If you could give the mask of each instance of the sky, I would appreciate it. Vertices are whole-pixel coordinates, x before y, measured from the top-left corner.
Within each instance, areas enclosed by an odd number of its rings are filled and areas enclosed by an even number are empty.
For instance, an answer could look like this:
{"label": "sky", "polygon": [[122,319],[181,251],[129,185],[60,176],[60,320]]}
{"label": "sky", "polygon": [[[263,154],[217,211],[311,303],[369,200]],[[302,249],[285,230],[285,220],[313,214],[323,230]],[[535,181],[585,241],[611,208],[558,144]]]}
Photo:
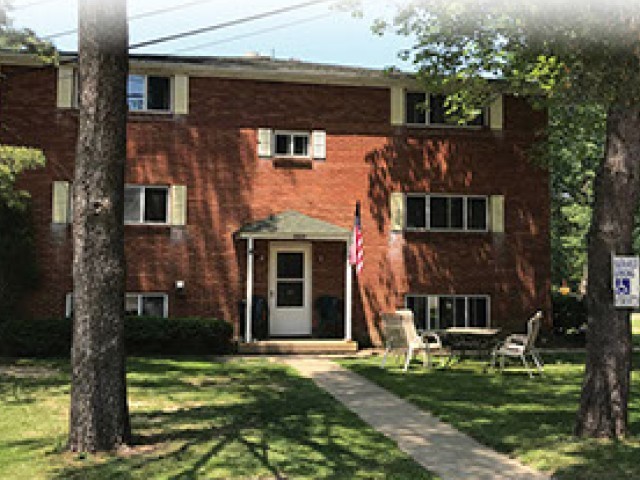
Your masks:
{"label": "sky", "polygon": [[[371,33],[371,25],[376,18],[392,18],[395,8],[390,0],[362,0],[363,18],[355,18],[349,13],[331,8],[331,2],[311,6],[211,32],[135,50],[134,53],[153,53],[216,56],[243,56],[251,52],[283,59],[295,59],[314,62],[377,68],[395,66],[407,70],[411,66],[398,60],[397,52],[410,46],[410,38],[391,34],[380,37]],[[128,0],[129,17],[169,8],[182,7],[176,10],[129,21],[130,44],[225,22],[301,3],[301,0]],[[13,0],[14,9],[10,14],[15,27],[29,27],[42,37],[75,29],[77,25],[77,0]],[[77,50],[77,34],[51,39],[60,50]]]}

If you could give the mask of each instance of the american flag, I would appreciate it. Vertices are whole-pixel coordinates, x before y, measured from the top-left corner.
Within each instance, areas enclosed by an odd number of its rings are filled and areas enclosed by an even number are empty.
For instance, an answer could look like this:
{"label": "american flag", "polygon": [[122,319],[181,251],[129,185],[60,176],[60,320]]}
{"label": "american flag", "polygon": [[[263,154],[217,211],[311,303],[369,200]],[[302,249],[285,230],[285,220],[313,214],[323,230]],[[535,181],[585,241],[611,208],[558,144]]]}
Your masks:
{"label": "american flag", "polygon": [[363,266],[363,239],[360,214],[360,202],[356,202],[356,206],[352,239],[350,249],[349,261],[351,265],[355,265],[356,275],[361,273]]}

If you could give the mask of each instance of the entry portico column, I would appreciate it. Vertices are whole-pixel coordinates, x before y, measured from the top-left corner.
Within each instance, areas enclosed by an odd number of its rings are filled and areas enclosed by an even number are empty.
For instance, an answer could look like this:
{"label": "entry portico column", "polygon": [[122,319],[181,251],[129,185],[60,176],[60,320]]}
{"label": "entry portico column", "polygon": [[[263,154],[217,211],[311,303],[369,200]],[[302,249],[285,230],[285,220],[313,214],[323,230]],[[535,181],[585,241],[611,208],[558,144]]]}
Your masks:
{"label": "entry portico column", "polygon": [[345,323],[344,334],[345,340],[352,340],[352,267],[349,260],[349,241],[346,242],[345,283],[345,294],[344,309],[345,307],[344,318]]}
{"label": "entry portico column", "polygon": [[252,309],[253,287],[254,248],[254,241],[253,237],[247,237],[247,264],[246,281],[245,326],[245,340],[247,343],[252,341]]}

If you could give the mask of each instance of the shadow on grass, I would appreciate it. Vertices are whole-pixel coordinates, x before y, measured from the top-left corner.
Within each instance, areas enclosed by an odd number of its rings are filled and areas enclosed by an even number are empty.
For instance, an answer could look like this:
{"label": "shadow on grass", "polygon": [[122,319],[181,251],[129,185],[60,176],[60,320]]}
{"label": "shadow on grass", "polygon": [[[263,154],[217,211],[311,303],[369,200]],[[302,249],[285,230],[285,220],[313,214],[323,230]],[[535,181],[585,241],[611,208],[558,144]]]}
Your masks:
{"label": "shadow on grass", "polygon": [[[522,369],[510,368],[503,373],[483,371],[485,364],[475,361],[464,361],[449,369],[427,371],[415,366],[406,374],[398,368],[380,369],[378,359],[344,361],[345,366],[417,405],[472,436],[482,443],[502,452],[517,456],[526,462],[545,470],[554,470],[557,478],[606,479],[640,478],[640,465],[637,461],[640,456],[640,371],[634,371],[631,400],[629,404],[630,429],[632,438],[623,442],[603,442],[575,439],[572,434],[579,400],[584,364],[581,355],[565,355],[546,358],[545,375],[530,379]],[[640,357],[636,354],[633,365],[638,365]]]}
{"label": "shadow on grass", "polygon": [[197,361],[150,359],[135,359],[130,361],[128,382],[132,401],[131,417],[135,437],[132,453],[99,457],[86,460],[72,459],[71,464],[58,470],[56,479],[122,478],[161,478],[174,479],[207,478],[432,478],[416,464],[394,448],[393,444],[362,424],[358,419],[307,380],[280,366],[254,362],[234,362],[219,364]]}

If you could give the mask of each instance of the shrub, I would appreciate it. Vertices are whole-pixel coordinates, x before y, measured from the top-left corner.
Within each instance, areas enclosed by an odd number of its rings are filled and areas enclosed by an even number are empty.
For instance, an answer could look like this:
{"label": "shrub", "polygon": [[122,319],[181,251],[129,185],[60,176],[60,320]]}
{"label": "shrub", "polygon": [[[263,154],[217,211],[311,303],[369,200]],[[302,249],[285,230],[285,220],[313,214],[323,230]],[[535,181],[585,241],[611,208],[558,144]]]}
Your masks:
{"label": "shrub", "polygon": [[[125,350],[128,355],[171,354],[215,354],[226,353],[231,350],[231,340],[233,329],[230,324],[222,320],[207,318],[168,318],[146,317],[126,317],[125,322]],[[71,349],[72,323],[70,319],[13,320],[7,321],[0,325],[0,354],[7,356],[35,356],[39,357],[60,356],[69,356]]]}
{"label": "shrub", "polygon": [[582,331],[586,325],[587,321],[587,313],[586,304],[583,297],[575,295],[568,295],[554,294],[552,298],[553,304],[553,318],[554,330],[563,334],[572,333],[577,333]]}

